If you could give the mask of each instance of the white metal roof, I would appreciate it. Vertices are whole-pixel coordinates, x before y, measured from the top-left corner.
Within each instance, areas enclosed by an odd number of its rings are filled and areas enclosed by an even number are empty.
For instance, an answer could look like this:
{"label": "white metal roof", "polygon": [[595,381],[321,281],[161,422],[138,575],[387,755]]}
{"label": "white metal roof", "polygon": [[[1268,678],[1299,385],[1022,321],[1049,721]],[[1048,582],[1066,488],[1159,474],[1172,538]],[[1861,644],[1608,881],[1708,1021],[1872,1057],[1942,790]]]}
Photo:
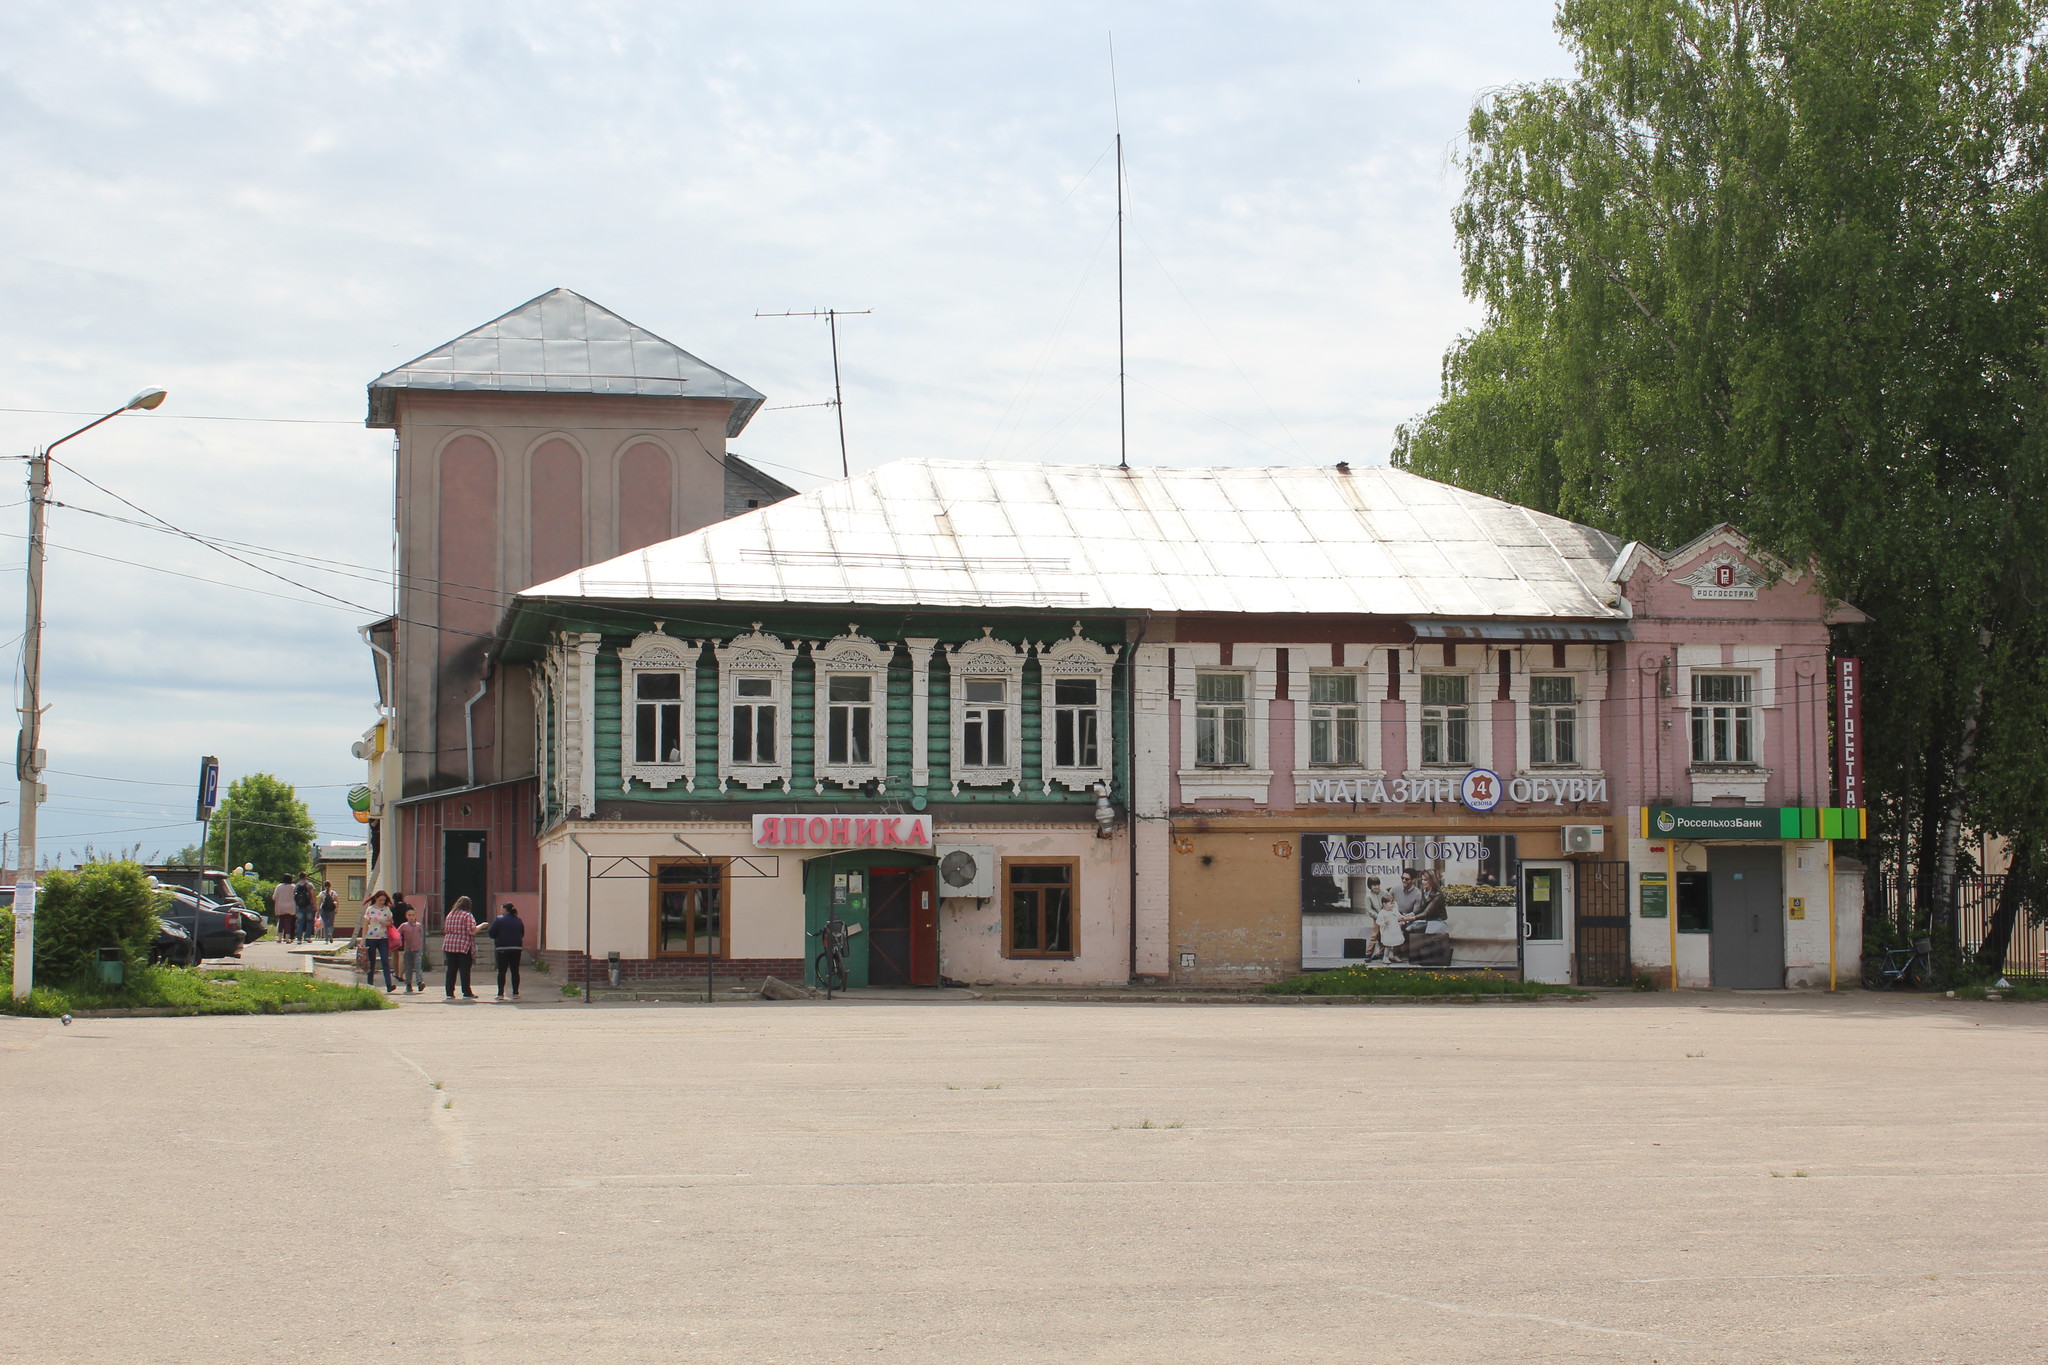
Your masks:
{"label": "white metal roof", "polygon": [[1249,613],[1355,613],[1416,616],[1621,618],[1608,601],[1606,573],[1619,543],[1597,530],[1386,467],[1139,469],[1001,462],[905,460],[529,588],[520,597],[743,603],[910,605]]}
{"label": "white metal roof", "polygon": [[369,386],[371,427],[395,424],[395,389],[538,394],[582,393],[650,397],[723,399],[733,401],[727,436],[737,436],[764,400],[764,395],[653,333],[566,288],[557,288],[376,378]]}

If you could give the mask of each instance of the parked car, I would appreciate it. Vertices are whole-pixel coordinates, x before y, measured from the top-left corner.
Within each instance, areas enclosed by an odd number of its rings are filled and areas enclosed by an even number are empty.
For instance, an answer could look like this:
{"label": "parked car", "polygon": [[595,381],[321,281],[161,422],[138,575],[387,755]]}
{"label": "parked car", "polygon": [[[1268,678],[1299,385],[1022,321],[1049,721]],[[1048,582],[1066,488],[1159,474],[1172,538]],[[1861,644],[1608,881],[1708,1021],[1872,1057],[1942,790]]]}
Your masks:
{"label": "parked car", "polygon": [[189,959],[191,940],[190,934],[180,924],[158,916],[159,933],[150,950],[149,965],[164,963],[183,966]]}
{"label": "parked car", "polygon": [[238,956],[250,936],[245,925],[250,914],[238,905],[221,905],[208,898],[182,888],[164,888],[160,916],[178,926],[191,938],[196,938],[201,959]]}

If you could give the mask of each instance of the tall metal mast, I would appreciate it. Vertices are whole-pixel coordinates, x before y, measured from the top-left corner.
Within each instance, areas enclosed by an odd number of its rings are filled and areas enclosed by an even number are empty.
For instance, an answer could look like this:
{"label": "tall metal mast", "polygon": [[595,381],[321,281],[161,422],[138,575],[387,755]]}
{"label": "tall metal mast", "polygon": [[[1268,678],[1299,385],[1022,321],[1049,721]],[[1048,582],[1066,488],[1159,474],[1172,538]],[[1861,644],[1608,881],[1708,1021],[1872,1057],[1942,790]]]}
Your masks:
{"label": "tall metal mast", "polygon": [[839,315],[869,315],[873,310],[839,310],[826,308],[812,310],[775,313],[756,312],[755,317],[825,317],[830,333],[834,380],[834,398],[831,404],[837,411],[838,431],[842,457],[842,477],[851,477],[843,413],[843,397],[837,341],[836,320]]}

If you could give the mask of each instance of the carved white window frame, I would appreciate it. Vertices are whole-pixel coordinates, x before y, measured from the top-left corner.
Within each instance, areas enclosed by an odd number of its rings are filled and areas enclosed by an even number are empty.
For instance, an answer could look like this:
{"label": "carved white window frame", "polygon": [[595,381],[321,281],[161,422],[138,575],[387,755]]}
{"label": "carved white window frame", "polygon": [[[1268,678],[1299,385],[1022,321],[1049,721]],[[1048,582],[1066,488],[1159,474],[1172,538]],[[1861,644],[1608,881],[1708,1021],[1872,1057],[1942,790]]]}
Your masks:
{"label": "carved white window frame", "polygon": [[[621,716],[620,738],[621,790],[629,793],[635,780],[657,791],[681,781],[687,791],[694,791],[696,732],[696,673],[702,642],[665,635],[662,622],[655,622],[655,628],[619,649]],[[644,674],[677,673],[680,679],[680,763],[637,761],[638,679]]]}
{"label": "carved white window frame", "polygon": [[[950,750],[951,791],[957,796],[962,786],[995,787],[1009,785],[1014,793],[1021,793],[1022,754],[1021,693],[1026,652],[1023,646],[992,638],[992,627],[983,627],[983,637],[954,647],[949,660]],[[1008,713],[1006,724],[1006,762],[999,765],[980,764],[970,769],[964,765],[964,719],[970,704],[965,700],[965,682],[969,680],[1006,679],[1006,700],[1000,704]],[[986,709],[987,703],[972,703],[977,709]]]}
{"label": "carved white window frame", "polygon": [[[1081,625],[1076,622],[1073,635],[1048,646],[1039,644],[1042,791],[1048,795],[1055,780],[1073,792],[1085,792],[1099,784],[1106,788],[1110,781],[1114,750],[1113,670],[1118,655],[1113,648],[1081,638]],[[1098,764],[1057,766],[1057,724],[1056,681],[1086,678],[1097,682]]]}
{"label": "carved white window frame", "polygon": [[[816,793],[822,795],[828,780],[843,788],[856,789],[869,782],[877,783],[877,792],[886,791],[888,759],[888,672],[896,648],[861,634],[858,623],[851,624],[849,633],[812,648],[814,679],[813,758]],[[873,718],[869,764],[833,764],[828,762],[829,678],[833,676],[868,676],[872,681],[870,696]]]}
{"label": "carved white window frame", "polygon": [[[713,642],[719,681],[719,701],[717,725],[719,792],[725,792],[734,784],[749,790],[760,790],[779,782],[785,794],[791,790],[793,678],[797,647],[760,630],[761,623],[754,622],[752,631],[723,643]],[[778,683],[774,699],[777,710],[775,733],[777,759],[774,763],[738,762],[732,758],[732,715],[735,706],[744,703],[735,690],[738,677],[765,675],[773,676]]]}

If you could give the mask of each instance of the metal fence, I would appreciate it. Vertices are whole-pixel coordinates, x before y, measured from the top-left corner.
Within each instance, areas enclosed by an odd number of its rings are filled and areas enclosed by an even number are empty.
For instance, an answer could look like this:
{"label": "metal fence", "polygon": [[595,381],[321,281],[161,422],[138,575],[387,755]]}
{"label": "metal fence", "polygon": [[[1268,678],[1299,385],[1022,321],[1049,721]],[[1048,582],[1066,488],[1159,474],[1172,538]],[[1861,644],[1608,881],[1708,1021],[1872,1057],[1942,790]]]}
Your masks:
{"label": "metal fence", "polygon": [[[1866,932],[1902,945],[1929,931],[1930,909],[1938,902],[1933,876],[1906,876],[1888,870],[1879,870],[1872,879],[1866,906]],[[1958,876],[1956,886],[1957,918],[1952,933],[1952,946],[1958,958],[1974,959],[1984,943],[2010,879],[2003,875]],[[2018,907],[2006,954],[2004,976],[2015,979],[2048,980],[2048,905],[2043,905],[2039,885]]]}

